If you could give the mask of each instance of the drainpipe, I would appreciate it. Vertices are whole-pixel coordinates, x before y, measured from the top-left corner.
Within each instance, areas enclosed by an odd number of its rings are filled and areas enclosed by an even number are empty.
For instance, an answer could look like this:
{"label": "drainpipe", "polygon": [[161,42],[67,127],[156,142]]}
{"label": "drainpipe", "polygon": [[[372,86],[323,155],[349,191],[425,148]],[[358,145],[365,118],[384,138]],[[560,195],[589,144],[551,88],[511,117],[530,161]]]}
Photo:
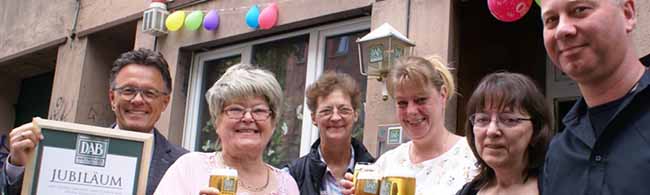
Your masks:
{"label": "drainpipe", "polygon": [[73,23],[70,35],[68,37],[71,42],[70,41],[70,46],[72,49],[72,44],[73,44],[72,40],[76,38],[76,31],[78,20],[78,18],[80,10],[80,1],[82,0],[76,0],[75,10],[75,14],[73,19]]}
{"label": "drainpipe", "polygon": [[407,8],[406,12],[407,10],[406,17],[406,37],[409,38],[410,36],[409,31],[410,33],[410,25],[411,9],[411,0],[407,0]]}

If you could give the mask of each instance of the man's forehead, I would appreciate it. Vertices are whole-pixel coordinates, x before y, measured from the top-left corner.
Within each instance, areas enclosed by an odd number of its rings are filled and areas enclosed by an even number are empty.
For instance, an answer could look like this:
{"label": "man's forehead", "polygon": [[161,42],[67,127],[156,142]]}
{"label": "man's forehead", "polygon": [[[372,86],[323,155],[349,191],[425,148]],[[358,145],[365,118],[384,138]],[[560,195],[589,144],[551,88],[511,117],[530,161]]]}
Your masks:
{"label": "man's forehead", "polygon": [[[135,73],[142,74],[148,74],[157,75],[161,77],[162,79],[162,72],[156,67],[152,65],[134,64],[129,64],[124,66],[117,72],[116,77],[117,75],[121,75],[123,76],[127,74],[131,74]],[[128,73],[125,72],[130,72]]]}
{"label": "man's forehead", "polygon": [[[601,0],[541,0],[540,7],[541,5],[542,16],[543,16],[549,12],[558,9],[559,4],[560,5],[565,5],[574,4],[582,2],[588,2],[592,3],[600,1]],[[610,0],[606,0],[604,1],[608,1]]]}

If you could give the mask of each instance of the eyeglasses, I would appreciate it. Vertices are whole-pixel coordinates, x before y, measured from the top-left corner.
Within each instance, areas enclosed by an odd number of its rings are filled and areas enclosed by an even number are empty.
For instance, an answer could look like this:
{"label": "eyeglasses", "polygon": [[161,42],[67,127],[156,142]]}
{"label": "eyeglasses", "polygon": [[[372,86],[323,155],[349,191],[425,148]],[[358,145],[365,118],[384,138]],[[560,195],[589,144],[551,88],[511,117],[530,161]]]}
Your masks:
{"label": "eyeglasses", "polygon": [[[531,118],[524,118],[516,116],[516,115],[504,113],[497,113],[497,125],[500,125],[500,127],[505,128],[511,128],[516,126],[520,124],[522,121],[531,120]],[[485,113],[473,113],[469,118],[470,123],[475,127],[484,128],[488,127],[492,121],[492,119],[491,114]]]}
{"label": "eyeglasses", "polygon": [[354,113],[354,110],[350,107],[344,106],[342,106],[338,108],[332,107],[327,107],[323,108],[317,112],[316,116],[319,118],[329,118],[333,116],[336,109],[336,113],[341,117],[346,118],[350,116]]}
{"label": "eyeglasses", "polygon": [[255,121],[262,121],[266,120],[270,117],[273,112],[271,110],[263,108],[252,108],[234,107],[230,107],[232,108],[226,108],[223,112],[231,119],[240,120],[244,117],[245,113],[250,112],[252,117]]}
{"label": "eyeglasses", "polygon": [[112,90],[116,91],[121,97],[129,101],[133,100],[137,95],[137,94],[141,94],[141,96],[145,101],[150,102],[151,102],[161,96],[168,95],[166,92],[161,92],[155,89],[147,88],[140,88],[128,87],[129,86],[125,87],[113,88]]}

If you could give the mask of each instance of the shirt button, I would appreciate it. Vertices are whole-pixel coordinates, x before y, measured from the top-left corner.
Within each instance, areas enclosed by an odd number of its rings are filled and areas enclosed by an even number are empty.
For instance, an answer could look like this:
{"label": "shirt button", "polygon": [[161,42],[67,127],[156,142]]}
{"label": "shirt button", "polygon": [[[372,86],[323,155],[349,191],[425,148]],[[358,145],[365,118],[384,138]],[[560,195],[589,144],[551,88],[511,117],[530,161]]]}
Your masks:
{"label": "shirt button", "polygon": [[602,160],[602,156],[600,155],[596,155],[594,159],[596,162],[601,162]]}

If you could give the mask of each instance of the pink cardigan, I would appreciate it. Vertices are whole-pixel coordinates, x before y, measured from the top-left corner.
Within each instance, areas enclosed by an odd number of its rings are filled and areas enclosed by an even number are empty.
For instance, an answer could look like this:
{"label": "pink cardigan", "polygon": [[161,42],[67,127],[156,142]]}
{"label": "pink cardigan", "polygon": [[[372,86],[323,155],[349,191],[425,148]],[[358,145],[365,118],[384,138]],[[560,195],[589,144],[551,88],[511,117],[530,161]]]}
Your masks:
{"label": "pink cardigan", "polygon": [[[210,172],[216,165],[216,160],[215,153],[192,152],[182,156],[167,170],[154,194],[155,195],[198,195],[200,190],[208,187],[209,176]],[[295,180],[287,172],[274,168],[273,169],[275,172],[276,180],[278,184],[277,191],[270,194],[274,195],[298,195],[300,194]],[[244,195],[244,193],[238,193],[238,195]]]}

